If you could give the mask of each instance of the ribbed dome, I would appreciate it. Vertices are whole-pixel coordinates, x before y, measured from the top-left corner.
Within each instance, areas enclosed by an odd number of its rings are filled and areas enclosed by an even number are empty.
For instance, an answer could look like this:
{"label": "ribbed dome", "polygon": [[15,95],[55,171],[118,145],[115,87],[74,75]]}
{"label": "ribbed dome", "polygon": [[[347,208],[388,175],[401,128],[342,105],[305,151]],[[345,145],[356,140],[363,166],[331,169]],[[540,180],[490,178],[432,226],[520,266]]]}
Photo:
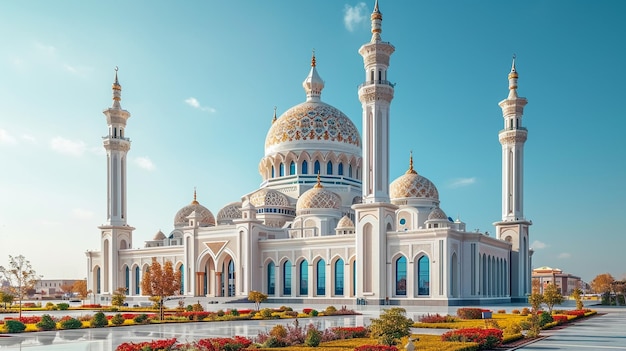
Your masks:
{"label": "ribbed dome", "polygon": [[282,193],[272,189],[264,188],[257,191],[250,196],[250,203],[256,207],[272,206],[273,207],[290,207],[289,199]]}
{"label": "ribbed dome", "polygon": [[165,239],[166,237],[164,233],[160,230],[155,234],[155,235],[153,239],[154,241],[161,240]]}
{"label": "ribbed dome", "polygon": [[316,186],[302,194],[298,200],[296,206],[296,215],[300,211],[310,209],[339,209],[341,205],[341,200],[340,196],[323,188],[319,183]]}
{"label": "ribbed dome", "polygon": [[439,207],[435,207],[430,213],[428,217],[428,220],[448,220],[448,217],[443,210],[442,211]]}
{"label": "ribbed dome", "polygon": [[211,226],[215,226],[215,219],[213,215],[210,210],[200,204],[196,199],[196,195],[194,190],[194,200],[188,205],[179,210],[176,215],[174,221],[174,226],[179,227],[188,225],[188,220],[187,218],[194,210],[199,218],[198,225],[202,227]]}
{"label": "ribbed dome", "polygon": [[228,204],[221,209],[220,210],[217,215],[217,224],[232,224],[232,219],[238,219],[242,218],[242,214],[241,210],[242,204],[241,202],[233,202]]}
{"label": "ribbed dome", "polygon": [[428,179],[418,174],[413,168],[413,160],[411,154],[409,170],[403,175],[399,177],[390,184],[390,196],[392,200],[404,198],[427,198],[439,201],[438,191],[434,184]]}
{"label": "ribbed dome", "polygon": [[354,228],[355,226],[353,222],[348,216],[345,216],[341,218],[337,225],[337,228]]}

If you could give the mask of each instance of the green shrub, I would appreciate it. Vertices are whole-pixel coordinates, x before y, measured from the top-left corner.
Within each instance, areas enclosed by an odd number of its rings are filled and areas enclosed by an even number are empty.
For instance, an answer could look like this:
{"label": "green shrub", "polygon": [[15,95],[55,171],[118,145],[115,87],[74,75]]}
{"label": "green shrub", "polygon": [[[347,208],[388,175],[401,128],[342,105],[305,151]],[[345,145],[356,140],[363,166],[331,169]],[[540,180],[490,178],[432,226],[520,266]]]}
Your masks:
{"label": "green shrub", "polygon": [[40,330],[47,331],[56,329],[56,323],[50,315],[46,314],[44,314],[41,319],[41,321],[36,324],[36,327]]}
{"label": "green shrub", "polygon": [[318,316],[319,312],[317,310],[313,309],[312,311],[311,309],[310,315],[314,317]]}
{"label": "green shrub", "polygon": [[20,321],[16,320],[5,320],[5,326],[8,333],[19,333],[23,332],[26,328],[26,325]]}
{"label": "green shrub", "polygon": [[112,319],[111,318],[111,323],[114,325],[121,325],[123,324],[125,320],[123,316],[119,313],[115,315],[114,315]]}
{"label": "green shrub", "polygon": [[230,315],[234,316],[238,316],[240,315],[238,310],[235,308],[234,308],[230,310],[229,313]]}
{"label": "green shrub", "polygon": [[322,336],[319,330],[312,326],[310,326],[307,331],[305,341],[305,346],[316,347],[320,344],[322,337]]}
{"label": "green shrub", "polygon": [[261,318],[272,318],[272,313],[273,311],[269,308],[265,308],[260,311]]}
{"label": "green shrub", "polygon": [[100,328],[108,325],[108,321],[105,314],[102,312],[97,312],[90,321],[90,326],[96,328]]}
{"label": "green shrub", "polygon": [[542,327],[543,327],[547,324],[553,321],[551,314],[546,311],[543,311],[539,316],[539,326]]}
{"label": "green shrub", "polygon": [[149,319],[147,315],[145,314],[142,314],[135,316],[133,319],[134,322],[138,324],[145,324],[149,322]]}
{"label": "green shrub", "polygon": [[275,348],[282,347],[286,346],[285,342],[281,339],[272,336],[270,337],[261,345],[265,348]]}
{"label": "green shrub", "polygon": [[61,322],[61,328],[64,329],[78,329],[82,328],[82,322],[79,320],[74,318],[70,318]]}
{"label": "green shrub", "polygon": [[193,311],[193,306],[191,305],[187,305],[186,307],[186,311]]}
{"label": "green shrub", "polygon": [[60,310],[68,310],[70,306],[68,303],[59,303],[58,305],[57,303],[57,308]]}

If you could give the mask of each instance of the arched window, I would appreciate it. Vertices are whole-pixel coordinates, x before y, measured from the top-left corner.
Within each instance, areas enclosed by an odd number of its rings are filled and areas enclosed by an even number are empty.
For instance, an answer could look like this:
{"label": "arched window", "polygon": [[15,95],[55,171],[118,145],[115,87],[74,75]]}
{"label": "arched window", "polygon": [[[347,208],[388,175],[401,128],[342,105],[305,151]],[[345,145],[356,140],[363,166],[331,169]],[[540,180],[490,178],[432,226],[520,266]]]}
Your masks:
{"label": "arched window", "polygon": [[269,262],[267,268],[267,291],[268,295],[274,295],[275,293],[275,266],[274,262]]}
{"label": "arched window", "polygon": [[352,263],[352,296],[355,296],[356,294],[356,282],[357,284],[356,275],[357,271],[356,266],[356,261],[355,259]]}
{"label": "arched window", "polygon": [[179,269],[181,277],[180,284],[180,294],[183,295],[184,293],[184,283],[185,279],[184,272],[184,266],[182,263]]}
{"label": "arched window", "polygon": [[101,293],[101,270],[99,266],[96,270],[96,293],[99,294]]}
{"label": "arched window", "polygon": [[140,270],[138,266],[136,266],[134,270],[135,274],[135,295],[139,295],[140,293]]}
{"label": "arched window", "polygon": [[300,263],[299,268],[299,294],[302,295],[308,295],[308,264],[306,260],[304,260]]}
{"label": "arched window", "polygon": [[417,277],[418,283],[418,295],[429,295],[430,276],[430,272],[429,259],[427,256],[422,256],[418,261]]}
{"label": "arched window", "polygon": [[283,295],[288,296],[292,295],[291,294],[291,271],[292,269],[290,261],[287,260],[287,261],[283,263],[282,271],[283,273]]}
{"label": "arched window", "polygon": [[349,165],[348,170],[348,177],[352,177],[353,176],[352,165]]}
{"label": "arched window", "polygon": [[228,295],[226,296],[234,296],[235,294],[235,269],[233,260],[232,259],[229,261],[228,268]]}
{"label": "arched window", "polygon": [[344,262],[342,259],[338,259],[335,263],[334,272],[335,273],[334,280],[334,294],[337,295],[343,295],[344,293]]}
{"label": "arched window", "polygon": [[305,160],[303,160],[302,165],[302,171],[301,169],[302,174],[308,174],[308,162]]}
{"label": "arched window", "polygon": [[271,171],[271,178],[274,178],[275,176],[275,169],[273,165],[272,164]]}
{"label": "arched window", "polygon": [[126,295],[129,294],[130,290],[130,270],[128,266],[126,266],[125,269],[125,281]]}
{"label": "arched window", "polygon": [[291,161],[290,165],[290,169],[289,174],[291,175],[295,175],[296,173],[296,166],[294,161]]}
{"label": "arched window", "polygon": [[333,173],[333,165],[332,161],[328,161],[327,164],[327,172],[325,172],[329,175],[332,175]]}
{"label": "arched window", "polygon": [[205,266],[204,270],[203,287],[203,294],[206,295],[207,295],[208,291],[208,269],[206,265]]}
{"label": "arched window", "polygon": [[338,175],[343,175],[344,173],[343,167],[343,163],[339,163],[338,168]]}
{"label": "arched window", "polygon": [[285,169],[285,168],[283,163],[280,163],[279,168],[279,176],[281,176],[281,177],[285,175],[284,173]]}
{"label": "arched window", "polygon": [[316,273],[316,295],[321,296],[325,295],[325,262],[322,258],[317,262]]}
{"label": "arched window", "polygon": [[315,161],[314,166],[314,173],[315,175],[320,174],[320,165],[319,161]]}
{"label": "arched window", "polygon": [[406,273],[407,269],[406,264],[406,258],[403,256],[396,260],[395,268],[396,282],[396,296],[406,296]]}

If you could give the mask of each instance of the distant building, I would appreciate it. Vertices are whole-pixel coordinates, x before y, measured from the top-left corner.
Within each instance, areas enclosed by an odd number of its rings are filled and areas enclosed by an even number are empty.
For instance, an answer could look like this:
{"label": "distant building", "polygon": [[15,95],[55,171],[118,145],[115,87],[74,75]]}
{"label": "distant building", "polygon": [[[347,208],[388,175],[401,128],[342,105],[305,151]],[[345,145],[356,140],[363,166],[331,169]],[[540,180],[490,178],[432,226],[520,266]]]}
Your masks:
{"label": "distant building", "polygon": [[35,296],[43,298],[62,298],[65,293],[62,288],[64,286],[72,285],[79,280],[71,279],[43,279],[36,282],[35,289]]}
{"label": "distant building", "polygon": [[532,274],[533,286],[538,286],[541,294],[548,284],[555,283],[562,295],[570,295],[574,289],[583,287],[581,278],[567,273],[563,273],[563,271],[557,268],[553,268],[545,266],[533,269]]}

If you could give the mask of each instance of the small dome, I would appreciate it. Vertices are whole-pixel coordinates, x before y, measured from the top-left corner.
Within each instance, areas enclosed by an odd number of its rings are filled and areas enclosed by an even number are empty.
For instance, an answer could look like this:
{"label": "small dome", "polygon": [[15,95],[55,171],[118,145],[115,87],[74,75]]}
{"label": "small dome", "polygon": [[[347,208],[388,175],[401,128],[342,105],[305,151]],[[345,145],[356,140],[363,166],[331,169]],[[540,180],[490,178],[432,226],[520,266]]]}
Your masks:
{"label": "small dome", "polygon": [[354,228],[355,226],[352,220],[346,215],[341,218],[337,225],[337,228]]}
{"label": "small dome", "polygon": [[448,220],[448,218],[444,211],[442,210],[438,207],[435,207],[430,213],[428,217],[428,220]]}
{"label": "small dome", "polygon": [[155,235],[153,239],[154,241],[163,240],[167,237],[165,235],[160,229]]}
{"label": "small dome", "polygon": [[288,197],[282,193],[273,189],[263,188],[250,195],[250,204],[256,207],[265,207],[269,206],[274,207],[291,207]]}
{"label": "small dome", "polygon": [[341,205],[341,200],[340,196],[323,188],[320,183],[318,175],[318,183],[312,188],[303,193],[298,200],[296,206],[296,213],[303,210],[310,209],[339,209]]}
{"label": "small dome", "polygon": [[194,211],[199,218],[199,223],[197,224],[201,227],[214,226],[215,224],[215,219],[213,215],[210,210],[200,204],[196,199],[196,194],[194,190],[194,200],[188,205],[179,210],[176,215],[174,221],[174,226],[179,227],[188,225],[188,221],[187,217]]}
{"label": "small dome", "polygon": [[242,203],[240,202],[233,202],[228,204],[221,209],[220,210],[217,215],[217,224],[232,224],[232,219],[238,219],[242,218],[242,211],[241,213]]}
{"label": "small dome", "polygon": [[418,174],[413,168],[413,160],[411,155],[409,170],[403,175],[399,177],[390,184],[390,196],[392,200],[404,198],[427,198],[439,201],[438,191],[434,184],[428,179]]}

